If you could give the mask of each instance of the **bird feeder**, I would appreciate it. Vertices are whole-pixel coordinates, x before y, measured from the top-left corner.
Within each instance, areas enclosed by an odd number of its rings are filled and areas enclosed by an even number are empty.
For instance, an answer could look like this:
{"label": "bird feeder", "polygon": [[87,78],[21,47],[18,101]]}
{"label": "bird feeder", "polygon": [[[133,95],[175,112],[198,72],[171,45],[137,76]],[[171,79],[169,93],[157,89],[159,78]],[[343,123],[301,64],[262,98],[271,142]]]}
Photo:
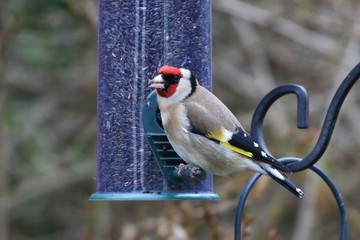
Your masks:
{"label": "bird feeder", "polygon": [[99,72],[98,105],[98,141],[97,160],[98,164],[97,187],[97,192],[91,195],[90,200],[216,200],[220,197],[212,191],[212,175],[204,172],[200,169],[190,169],[181,173],[179,165],[184,163],[172,148],[162,128],[156,100],[156,94],[147,87],[149,79],[157,75],[157,70],[163,65],[170,65],[179,66],[191,69],[198,77],[202,85],[209,89],[211,88],[211,0],[172,1],[154,0],[99,0]]}

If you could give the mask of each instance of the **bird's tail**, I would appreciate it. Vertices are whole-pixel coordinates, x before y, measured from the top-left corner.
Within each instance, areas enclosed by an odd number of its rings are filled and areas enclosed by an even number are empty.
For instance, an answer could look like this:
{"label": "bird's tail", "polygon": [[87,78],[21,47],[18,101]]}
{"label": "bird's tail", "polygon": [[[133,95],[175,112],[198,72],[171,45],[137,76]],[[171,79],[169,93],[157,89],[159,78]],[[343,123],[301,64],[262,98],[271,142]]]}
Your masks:
{"label": "bird's tail", "polygon": [[290,180],[287,176],[274,168],[270,166],[268,166],[264,168],[264,169],[272,179],[273,179],[299,198],[302,199],[304,196],[304,192],[299,188],[292,182]]}

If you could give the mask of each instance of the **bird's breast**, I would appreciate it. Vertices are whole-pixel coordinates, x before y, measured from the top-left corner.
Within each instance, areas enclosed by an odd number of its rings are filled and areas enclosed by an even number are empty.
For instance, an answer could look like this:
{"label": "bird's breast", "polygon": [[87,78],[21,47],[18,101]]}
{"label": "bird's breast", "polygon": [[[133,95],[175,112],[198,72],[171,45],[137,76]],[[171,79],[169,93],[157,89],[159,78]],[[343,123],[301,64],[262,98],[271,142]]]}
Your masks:
{"label": "bird's breast", "polygon": [[170,138],[176,137],[177,135],[187,133],[190,125],[186,109],[184,105],[180,103],[176,104],[169,104],[159,105],[161,114],[162,123],[164,127],[165,131]]}

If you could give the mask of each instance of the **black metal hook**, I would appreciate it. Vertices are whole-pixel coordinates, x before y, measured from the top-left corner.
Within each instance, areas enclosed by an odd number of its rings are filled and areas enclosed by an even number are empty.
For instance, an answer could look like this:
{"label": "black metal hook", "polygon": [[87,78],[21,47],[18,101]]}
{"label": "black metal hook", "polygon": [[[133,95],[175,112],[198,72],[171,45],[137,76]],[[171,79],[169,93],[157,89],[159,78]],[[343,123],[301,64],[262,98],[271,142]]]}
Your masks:
{"label": "black metal hook", "polygon": [[267,94],[261,101],[255,111],[253,116],[251,128],[251,134],[255,141],[259,143],[265,151],[269,152],[264,141],[263,134],[263,122],[266,114],[268,110],[276,100],[283,96],[287,94],[296,94],[298,101],[297,124],[298,128],[308,128],[308,111],[309,113],[308,107],[309,103],[308,96],[306,89],[302,86],[293,84],[288,85],[280,86],[274,89]]}
{"label": "black metal hook", "polygon": [[328,145],[332,135],[337,119],[339,113],[344,100],[352,87],[359,78],[360,76],[360,63],[358,63],[346,77],[341,84],[335,94],[331,102],[327,112],[321,132],[317,142],[310,154],[301,161],[289,165],[289,168],[294,172],[303,170],[310,167],[318,161],[321,157],[325,151]]}
{"label": "black metal hook", "polygon": [[[279,160],[288,165],[289,169],[294,172],[301,171],[309,168],[321,177],[331,190],[337,202],[340,213],[341,221],[340,240],[345,240],[347,236],[348,226],[345,205],[339,191],[331,180],[321,169],[314,165],[322,156],[326,149],[330,140],[342,105],[348,93],[360,76],[360,63],[358,63],[345,78],[336,92],[329,106],[320,135],[312,151],[303,160],[295,157],[285,157]],[[308,128],[308,96],[306,91],[302,86],[296,85],[285,85],[274,89],[263,98],[255,111],[253,116],[251,129],[252,137],[268,152],[263,136],[263,123],[266,113],[275,101],[286,94],[296,94],[298,101],[298,117],[297,122],[298,128]],[[247,197],[257,180],[261,177],[261,173],[255,173],[246,186],[240,199],[238,204],[235,223],[235,240],[241,240],[241,221],[244,207]]]}
{"label": "black metal hook", "polygon": [[[359,62],[346,77],[336,92],[332,100],[328,109],[320,135],[316,144],[312,151],[302,160],[289,164],[290,170],[294,172],[300,171],[308,168],[317,162],[321,157],[325,151],[328,145],[332,135],[337,119],[340,110],[345,98],[353,86],[360,76],[360,64]],[[276,88],[266,95],[259,104],[253,116],[251,130],[252,136],[266,151],[267,149],[263,137],[262,131],[263,121],[268,110],[275,101],[284,95],[292,93],[296,94],[298,98],[298,128],[307,128],[308,124],[308,98],[306,90],[302,86],[296,85],[286,85]],[[295,158],[290,157],[289,157],[283,159],[293,159]]]}

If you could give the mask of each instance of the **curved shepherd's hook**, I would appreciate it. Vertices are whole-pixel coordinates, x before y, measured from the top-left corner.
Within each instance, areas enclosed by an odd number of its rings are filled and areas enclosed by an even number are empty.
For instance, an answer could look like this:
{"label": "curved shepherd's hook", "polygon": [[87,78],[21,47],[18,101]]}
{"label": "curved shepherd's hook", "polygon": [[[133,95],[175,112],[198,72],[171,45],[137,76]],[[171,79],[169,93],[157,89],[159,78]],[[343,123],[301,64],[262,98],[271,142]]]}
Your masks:
{"label": "curved shepherd's hook", "polygon": [[308,95],[306,90],[303,86],[292,84],[277,87],[268,93],[262,100],[259,104],[254,113],[252,121],[251,130],[251,134],[255,141],[259,143],[265,151],[269,153],[269,151],[266,146],[263,136],[263,122],[266,114],[268,110],[274,102],[283,96],[289,94],[296,94],[298,101],[297,124],[298,128],[308,128],[309,108],[309,104]]}
{"label": "curved shepherd's hook", "polygon": [[[340,240],[345,240],[347,236],[347,232],[348,226],[345,206],[340,193],[327,175],[320,169],[314,165],[322,156],[328,145],[332,135],[340,109],[348,93],[360,76],[360,63],[358,63],[346,77],[337,90],[332,100],[328,109],[320,135],[315,146],[311,152],[303,159],[292,157],[286,157],[279,160],[283,162],[288,166],[291,171],[295,172],[304,170],[309,168],[321,177],[331,190],[336,200],[340,213],[341,221]],[[264,97],[258,106],[255,112],[252,120],[251,133],[254,139],[269,153],[263,138],[263,123],[266,113],[274,102],[281,97],[287,94],[296,94],[298,101],[298,117],[297,122],[298,128],[308,128],[308,96],[306,91],[302,86],[296,85],[285,85],[274,89]],[[261,174],[255,173],[246,186],[239,200],[236,214],[235,225],[235,240],[241,240],[241,221],[243,211],[247,197],[255,183],[260,178]]]}
{"label": "curved shepherd's hook", "polygon": [[[289,169],[294,172],[300,171],[308,168],[316,163],[321,157],[325,151],[331,138],[337,119],[341,107],[348,93],[360,76],[360,64],[359,62],[346,77],[336,92],[331,102],[325,118],[323,126],[320,135],[316,144],[312,151],[302,160],[288,165]],[[306,90],[302,87],[298,85],[284,85],[273,90],[262,99],[257,108],[253,116],[252,122],[251,133],[252,137],[266,150],[267,150],[263,137],[262,128],[265,116],[268,110],[275,101],[284,95],[292,93],[296,94],[298,98],[298,128],[307,128],[308,124],[308,98]],[[296,159],[291,157],[286,157],[285,159]]]}

